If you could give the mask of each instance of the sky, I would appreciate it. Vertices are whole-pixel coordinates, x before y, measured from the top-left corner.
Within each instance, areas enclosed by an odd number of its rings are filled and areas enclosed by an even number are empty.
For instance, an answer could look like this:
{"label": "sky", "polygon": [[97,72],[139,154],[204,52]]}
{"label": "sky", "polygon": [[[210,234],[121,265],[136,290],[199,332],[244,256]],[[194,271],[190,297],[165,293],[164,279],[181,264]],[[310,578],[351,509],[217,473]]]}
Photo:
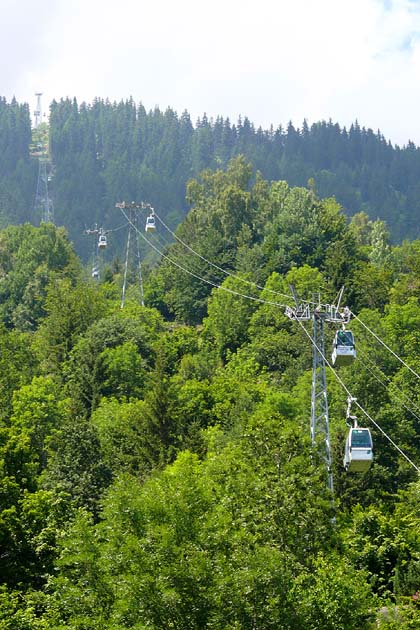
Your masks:
{"label": "sky", "polygon": [[0,96],[29,103],[32,111],[36,108],[36,92],[42,92],[42,108],[47,116],[51,100],[69,97],[89,103],[96,97],[117,101],[132,98],[147,109],[170,107],[180,114],[186,109],[194,122],[206,112],[208,118],[221,116],[234,122],[247,116],[256,127],[285,126],[291,121],[299,128],[305,118],[309,124],[328,119],[348,128],[356,119],[360,125],[380,132],[395,145],[404,146],[410,140],[420,147],[420,0],[237,0],[113,0],[0,0]]}

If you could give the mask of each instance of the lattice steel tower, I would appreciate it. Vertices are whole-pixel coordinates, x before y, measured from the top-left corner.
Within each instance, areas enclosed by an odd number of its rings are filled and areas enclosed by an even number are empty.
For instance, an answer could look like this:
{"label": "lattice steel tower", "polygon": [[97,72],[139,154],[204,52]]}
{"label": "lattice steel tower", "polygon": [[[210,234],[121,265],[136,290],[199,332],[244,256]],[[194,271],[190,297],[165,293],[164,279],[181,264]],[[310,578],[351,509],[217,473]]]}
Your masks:
{"label": "lattice steel tower", "polygon": [[332,462],[329,425],[328,396],[326,374],[325,343],[325,323],[341,324],[348,323],[350,314],[347,308],[340,309],[340,305],[343,289],[341,289],[336,306],[332,304],[321,304],[320,295],[315,295],[311,303],[300,303],[293,287],[290,287],[295,300],[295,307],[287,307],[285,315],[300,322],[307,321],[312,321],[312,335],[311,339],[313,352],[312,367],[311,408],[310,428],[312,445],[321,460],[325,462],[327,473],[327,486],[333,492]]}
{"label": "lattice steel tower", "polygon": [[35,93],[35,94],[37,98],[37,105],[35,111],[34,109],[35,122],[34,126],[36,130],[42,121],[42,112],[41,101],[41,97],[43,93]]}
{"label": "lattice steel tower", "polygon": [[122,201],[117,203],[115,207],[119,208],[127,222],[128,228],[126,251],[121,301],[121,308],[124,308],[125,302],[130,252],[131,241],[135,239],[135,245],[134,258],[137,268],[137,276],[139,285],[140,301],[141,305],[144,306],[144,293],[142,273],[141,257],[139,239],[140,230],[139,225],[140,215],[140,211],[153,211],[152,207],[149,203],[141,202],[139,203]]}
{"label": "lattice steel tower", "polygon": [[32,157],[37,157],[39,162],[36,193],[34,205],[34,213],[36,217],[40,217],[40,222],[50,223],[54,223],[53,203],[49,191],[49,182],[51,179],[52,168],[48,152],[47,139],[47,130],[39,129],[42,121],[41,93],[36,93],[37,99],[37,105],[34,111],[35,121],[34,125],[35,133],[35,140],[32,153]]}
{"label": "lattice steel tower", "polygon": [[41,222],[48,223],[54,223],[53,203],[49,194],[48,183],[49,162],[48,158],[39,157],[39,164],[35,205],[35,212],[37,216],[41,215]]}

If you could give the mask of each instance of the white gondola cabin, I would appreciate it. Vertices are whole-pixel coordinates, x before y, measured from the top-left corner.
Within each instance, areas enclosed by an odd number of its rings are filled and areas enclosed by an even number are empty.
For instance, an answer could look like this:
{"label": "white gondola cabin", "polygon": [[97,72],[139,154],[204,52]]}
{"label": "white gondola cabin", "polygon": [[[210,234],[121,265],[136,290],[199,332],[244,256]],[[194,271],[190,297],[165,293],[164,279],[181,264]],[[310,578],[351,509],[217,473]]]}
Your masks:
{"label": "white gondola cabin", "polygon": [[340,330],[335,333],[332,351],[332,364],[337,367],[350,365],[356,357],[356,352],[353,334],[352,331]]}
{"label": "white gondola cabin", "polygon": [[99,237],[98,243],[98,247],[99,249],[103,249],[107,247],[107,239],[105,234],[100,234]]}
{"label": "white gondola cabin", "polygon": [[369,428],[352,427],[349,431],[346,442],[343,463],[345,469],[349,472],[365,472],[369,470],[373,460],[373,444],[371,434]]}
{"label": "white gondola cabin", "polygon": [[152,231],[156,229],[156,225],[154,216],[155,215],[151,214],[147,217],[146,221],[145,230],[147,232],[151,230],[153,230]]}
{"label": "white gondola cabin", "polygon": [[93,279],[97,280],[98,278],[99,280],[99,268],[95,266],[92,268],[92,272],[91,274]]}

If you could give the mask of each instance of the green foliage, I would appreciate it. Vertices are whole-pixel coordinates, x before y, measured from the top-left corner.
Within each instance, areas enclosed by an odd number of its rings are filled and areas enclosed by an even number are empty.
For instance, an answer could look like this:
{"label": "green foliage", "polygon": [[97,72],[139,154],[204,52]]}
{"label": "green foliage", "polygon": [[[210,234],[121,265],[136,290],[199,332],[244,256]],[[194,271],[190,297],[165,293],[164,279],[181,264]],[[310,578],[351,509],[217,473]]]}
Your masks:
{"label": "green foliage", "polygon": [[214,290],[208,304],[208,317],[204,319],[204,339],[215,347],[220,357],[226,360],[227,353],[236,351],[247,339],[247,330],[252,314],[256,307],[256,302],[241,297],[241,293],[245,290],[246,294],[258,300],[255,290],[250,289],[237,279],[227,278],[218,290]]}
{"label": "green foliage", "polygon": [[[46,446],[48,438],[60,427],[67,412],[67,402],[60,400],[60,393],[56,383],[49,377],[35,377],[29,385],[25,385],[15,393],[13,400],[13,413],[10,418],[10,426],[7,430],[10,444],[14,444],[22,438],[29,439],[30,457],[31,465],[36,464],[38,468],[38,474],[45,468],[47,460]],[[6,445],[6,461],[13,465],[14,457],[8,458],[7,453],[7,442]],[[17,478],[23,471],[15,471],[15,477]]]}
{"label": "green foliage", "polygon": [[13,586],[19,583],[29,583],[38,587],[42,584],[44,575],[50,568],[55,549],[55,543],[61,520],[60,499],[52,493],[42,490],[40,476],[47,466],[48,456],[48,441],[61,425],[65,416],[65,405],[59,398],[58,388],[52,380],[39,377],[16,391],[13,398],[13,412],[6,427],[1,428],[0,453],[0,481],[1,485],[0,506],[0,546],[3,559],[3,580]]}
{"label": "green foliage", "polygon": [[[89,412],[97,406],[102,396],[120,396],[125,398],[136,395],[144,390],[146,367],[153,364],[153,358],[150,335],[146,326],[143,321],[122,315],[118,313],[95,321],[77,342],[71,352],[64,369],[68,390],[73,398],[78,401],[81,410]],[[128,376],[129,380],[121,380]]]}
{"label": "green foliage", "polygon": [[8,331],[4,326],[0,326],[0,399],[1,403],[0,416],[1,420],[5,421],[11,413],[13,393],[23,385],[29,383],[36,368],[36,360],[31,347],[31,335],[28,333],[22,333],[16,330]]}
{"label": "green foliage", "polygon": [[23,594],[18,590],[9,590],[3,584],[0,588],[0,627],[4,630],[47,630],[48,624],[40,616],[44,612],[46,597],[39,591],[29,591]]}
{"label": "green foliage", "polygon": [[107,307],[104,298],[95,288],[85,284],[78,284],[74,287],[68,279],[60,279],[54,278],[47,287],[47,293],[44,307],[45,315],[35,336],[34,347],[45,371],[51,373],[58,373],[64,361],[68,360],[70,352],[80,337],[94,321],[104,315]]}
{"label": "green foliage", "polygon": [[362,567],[368,571],[368,578],[375,591],[383,596],[384,600],[404,602],[405,598],[410,598],[418,590],[420,545],[419,530],[420,515],[418,501],[419,485],[417,481],[405,491],[399,493],[399,500],[392,509],[387,510],[380,506],[372,505],[364,509],[357,505],[353,510],[351,528],[347,520],[343,525],[343,539],[346,545],[348,559],[356,567]]}
{"label": "green foliage", "polygon": [[121,403],[114,399],[108,400],[104,399],[92,415],[92,423],[96,427],[104,461],[107,467],[116,475],[126,472],[135,475],[144,476],[149,473],[155,464],[149,450],[151,437],[148,433],[147,419],[149,410],[143,401],[135,400]]}
{"label": "green foliage", "polygon": [[[264,628],[348,630],[371,627],[416,627],[419,610],[413,595],[420,588],[419,489],[413,469],[374,425],[374,464],[366,475],[346,474],[342,469],[346,391],[328,375],[335,496],[334,504],[325,483],[325,467],[311,451],[309,429],[312,347],[302,328],[283,314],[291,303],[290,284],[302,300],[333,301],[341,284],[346,284],[345,300],[360,317],[351,322],[357,345],[357,362],[339,370],[339,376],[384,431],[417,463],[420,392],[415,372],[419,373],[418,243],[390,246],[384,223],[360,213],[347,225],[338,202],[315,193],[333,181],[318,157],[322,178],[310,181],[309,190],[262,178],[241,154],[229,162],[237,136],[244,151],[252,145],[253,129],[246,120],[233,133],[230,124],[200,120],[197,136],[186,114],[181,120],[172,112],[147,114],[130,103],[81,106],[65,101],[52,107],[51,150],[67,161],[57,165],[57,192],[69,201],[70,214],[90,185],[105,199],[137,191],[139,173],[135,156],[142,151],[142,191],[152,185],[161,166],[178,182],[190,158],[185,141],[198,165],[208,166],[217,150],[217,171],[206,170],[187,186],[191,211],[177,233],[180,239],[166,249],[168,256],[147,278],[146,302],[160,309],[142,307],[128,296],[124,309],[119,306],[114,278],[99,286],[82,280],[81,267],[63,231],[52,226],[8,228],[0,233],[1,308],[0,347],[0,553],[2,559],[0,627],[30,629],[223,628],[230,630]],[[287,140],[287,152],[306,146],[299,131],[291,125],[270,142]],[[74,166],[81,179],[70,203],[65,176]],[[282,158],[279,168],[297,176],[300,160]],[[146,139],[153,132],[157,151],[152,160],[146,153]],[[364,142],[362,129],[352,128],[348,143]],[[383,339],[407,364],[403,365],[378,339]],[[333,129],[313,127],[313,134],[332,134]],[[327,348],[335,330],[326,328]],[[162,199],[171,192],[168,184],[163,184]],[[336,150],[342,133],[334,129]],[[128,171],[125,155],[132,152]],[[89,125],[94,112],[95,133]],[[135,128],[135,146],[129,145]]]}
{"label": "green foliage", "polygon": [[[336,558],[325,559],[320,552],[333,542],[334,534],[322,486],[314,486],[294,475],[300,467],[303,445],[298,432],[287,430],[285,416],[293,417],[293,402],[282,395],[268,399],[251,420],[241,439],[216,446],[214,437],[207,458],[202,462],[188,452],[181,454],[173,464],[141,486],[131,477],[123,476],[108,493],[101,523],[94,528],[82,514],[63,542],[59,576],[52,581],[54,614],[63,622],[75,627],[100,621],[105,627],[135,627],[242,628],[263,627],[356,628],[369,617],[370,600],[363,573],[345,571],[343,561]],[[321,528],[315,532],[312,523],[316,521]]]}
{"label": "green foliage", "polygon": [[381,630],[415,630],[419,626],[420,618],[420,614],[418,605],[410,599],[399,606],[391,605],[380,609],[377,620],[377,627]]}
{"label": "green foliage", "polygon": [[29,220],[29,213],[33,203],[34,193],[36,189],[37,163],[30,159],[29,152],[31,141],[31,120],[29,106],[25,104],[20,104],[13,98],[11,102],[7,103],[5,98],[1,96],[0,101],[0,225],[3,227],[13,222],[23,222]]}
{"label": "green foliage", "polygon": [[[154,305],[159,306],[154,296],[157,286],[164,290],[165,308],[179,320],[196,325],[206,313],[206,300],[212,287],[219,284],[225,276],[223,269],[233,269],[234,248],[244,228],[251,220],[253,215],[251,198],[247,189],[252,172],[249,164],[240,156],[228,163],[226,171],[218,170],[214,173],[207,170],[201,173],[199,180],[189,181],[186,198],[195,205],[179,229],[179,239],[188,245],[186,249],[179,240],[168,249],[168,258],[164,260],[152,281],[152,289],[145,296]],[[206,261],[210,259],[214,265],[209,267]],[[187,271],[179,273],[180,268]],[[202,277],[207,282],[201,282]]]}
{"label": "green foliage", "polygon": [[[39,158],[48,153],[55,166],[50,184],[57,222],[67,227],[79,253],[88,258],[88,244],[82,233],[86,226],[99,222],[107,227],[115,226],[115,201],[121,199],[148,199],[176,224],[186,212],[185,189],[189,180],[204,170],[226,167],[231,159],[241,155],[270,181],[286,180],[292,186],[306,186],[310,177],[312,191],[325,198],[334,195],[352,217],[364,211],[374,220],[378,217],[388,223],[394,241],[406,237],[418,236],[419,188],[418,181],[419,149],[409,142],[405,148],[394,147],[379,133],[363,128],[356,122],[348,130],[331,121],[319,121],[310,126],[304,121],[301,129],[288,125],[286,129],[256,129],[249,119],[239,120],[234,124],[220,116],[211,121],[204,115],[194,126],[187,111],[179,115],[169,107],[164,113],[157,108],[148,112],[131,99],[117,103],[98,99],[87,105],[68,98],[51,102],[48,128],[45,122],[32,132],[29,107],[1,98],[0,106],[0,225],[39,219],[31,216]],[[246,207],[246,195],[237,195],[238,189],[245,189],[246,170],[232,168],[230,177],[235,188],[233,194],[227,193],[226,201],[242,211],[236,216],[230,215],[231,220],[240,222],[251,206]],[[115,233],[116,247],[121,252],[122,238]],[[102,207],[110,210],[98,213],[98,199]],[[363,233],[362,220],[357,220]],[[224,225],[231,232],[229,222]]]}
{"label": "green foliage", "polygon": [[0,276],[2,280],[0,287],[0,320],[9,327],[15,326],[22,330],[33,330],[45,313],[44,309],[48,282],[55,275],[66,278],[73,283],[80,273],[80,264],[67,238],[67,234],[63,228],[56,228],[50,224],[42,224],[38,229],[27,224],[16,227],[11,226],[0,233]]}
{"label": "green foliage", "polygon": [[104,460],[97,431],[93,425],[82,417],[74,416],[66,419],[60,430],[52,436],[49,442],[49,459],[48,466],[43,476],[42,482],[45,487],[65,496],[73,508],[84,507],[97,516],[99,508],[98,504],[104,490],[111,483],[111,471]]}
{"label": "green foliage", "polygon": [[[386,220],[392,231],[394,240],[405,236],[418,235],[415,217],[418,213],[418,181],[419,150],[411,143],[405,148],[394,147],[379,134],[360,127],[357,122],[347,130],[330,121],[321,121],[309,126],[304,122],[300,130],[288,125],[286,129],[259,130],[246,118],[234,124],[220,116],[211,121],[204,115],[193,127],[188,112],[179,115],[170,108],[163,112],[156,108],[148,112],[131,100],[114,103],[97,99],[92,103],[78,105],[75,100],[64,99],[51,105],[50,130],[51,155],[56,167],[53,184],[60,221],[65,219],[64,208],[71,218],[69,227],[79,250],[86,252],[80,234],[83,224],[97,221],[97,199],[103,199],[103,207],[112,209],[121,195],[128,199],[149,199],[164,213],[180,218],[186,211],[184,195],[187,181],[207,169],[224,168],[232,158],[240,154],[270,181],[285,180],[292,186],[306,186],[308,178],[312,178],[312,187],[322,197],[335,196],[352,216],[364,209],[371,218]],[[236,191],[246,188],[246,171],[232,167],[230,177],[236,190],[227,196],[239,210],[241,204]],[[210,188],[205,178],[201,186],[188,186],[188,201],[197,205]],[[102,217],[104,223],[114,224],[115,218],[109,213]],[[231,219],[242,221],[242,209],[236,218],[230,214]],[[224,225],[231,231],[229,222]]]}
{"label": "green foliage", "polygon": [[[269,230],[266,230],[263,247],[268,260],[268,267],[271,272],[275,270],[285,274],[291,266],[299,267],[305,264],[315,267],[322,267],[337,248],[337,242],[341,241],[346,233],[345,219],[336,201],[332,199],[318,200],[311,191],[301,188],[288,189],[273,219]],[[274,194],[276,199],[278,193],[275,187]],[[330,264],[329,270],[335,268]],[[333,249],[331,254],[328,248]]]}

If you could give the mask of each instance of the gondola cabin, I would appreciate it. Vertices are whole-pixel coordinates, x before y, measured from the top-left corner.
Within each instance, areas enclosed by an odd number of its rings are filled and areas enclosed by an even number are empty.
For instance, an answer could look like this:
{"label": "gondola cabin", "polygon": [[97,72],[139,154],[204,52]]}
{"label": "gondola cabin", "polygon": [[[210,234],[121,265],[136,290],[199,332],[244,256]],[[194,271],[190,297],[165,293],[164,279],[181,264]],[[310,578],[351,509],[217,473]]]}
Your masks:
{"label": "gondola cabin", "polygon": [[99,270],[96,266],[92,268],[92,278],[96,280],[99,279]]}
{"label": "gondola cabin", "polygon": [[356,357],[356,352],[353,334],[351,331],[340,330],[335,333],[332,351],[332,364],[337,367],[349,365],[353,362]]}
{"label": "gondola cabin", "polygon": [[356,428],[351,428],[347,437],[343,462],[344,468],[349,472],[365,472],[369,470],[373,460],[373,445],[370,430],[367,428],[354,427]]}
{"label": "gondola cabin", "polygon": [[153,215],[154,214],[152,214],[148,216],[146,220],[145,230],[146,232],[155,230],[156,228],[155,219]]}
{"label": "gondola cabin", "polygon": [[103,249],[107,247],[107,240],[106,235],[100,233],[98,243],[98,247],[99,249]]}

